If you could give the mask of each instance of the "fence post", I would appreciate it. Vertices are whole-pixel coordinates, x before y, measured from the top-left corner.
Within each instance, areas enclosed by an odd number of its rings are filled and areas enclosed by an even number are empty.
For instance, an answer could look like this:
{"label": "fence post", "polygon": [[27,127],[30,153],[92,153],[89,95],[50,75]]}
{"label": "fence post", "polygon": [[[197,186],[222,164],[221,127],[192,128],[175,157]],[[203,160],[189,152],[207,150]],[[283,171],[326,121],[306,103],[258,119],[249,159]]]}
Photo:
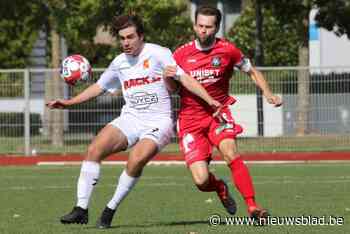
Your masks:
{"label": "fence post", "polygon": [[30,76],[29,69],[25,69],[24,72],[24,96],[25,100],[24,113],[24,131],[25,137],[24,135],[25,147],[25,155],[27,156],[31,156],[30,143]]}

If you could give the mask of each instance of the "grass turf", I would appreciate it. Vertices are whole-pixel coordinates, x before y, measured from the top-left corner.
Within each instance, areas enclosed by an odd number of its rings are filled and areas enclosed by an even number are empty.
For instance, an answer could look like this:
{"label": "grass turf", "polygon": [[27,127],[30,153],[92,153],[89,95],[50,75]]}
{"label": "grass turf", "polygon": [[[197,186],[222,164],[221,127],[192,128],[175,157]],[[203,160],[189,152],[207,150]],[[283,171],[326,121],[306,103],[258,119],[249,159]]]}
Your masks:
{"label": "grass turf", "polygon": [[[103,166],[101,179],[93,194],[90,205],[90,221],[88,225],[63,225],[59,223],[59,217],[69,211],[75,203],[76,180],[79,173],[79,166],[2,167],[0,171],[0,198],[1,203],[0,216],[0,233],[24,233],[28,234],[55,233],[176,233],[311,233],[350,233],[350,204],[348,199],[350,188],[350,164],[304,164],[272,165],[249,165],[256,186],[257,198],[260,204],[269,209],[274,217],[281,216],[299,217],[303,215],[316,217],[331,216],[344,217],[345,225],[323,226],[318,225],[296,226],[281,225],[260,227],[241,225],[229,225],[223,224],[213,227],[208,225],[208,219],[211,214],[218,214],[223,217],[228,216],[225,212],[214,193],[201,193],[192,184],[190,176],[184,166],[147,166],[142,178],[120,207],[112,223],[113,227],[109,230],[98,230],[94,227],[96,220],[106,203],[113,194],[116,179],[123,169],[121,166]],[[230,189],[236,198],[239,208],[237,217],[246,216],[245,205],[237,192],[230,182]],[[222,165],[214,165],[210,167],[219,176],[229,181],[230,175],[226,167]]]}

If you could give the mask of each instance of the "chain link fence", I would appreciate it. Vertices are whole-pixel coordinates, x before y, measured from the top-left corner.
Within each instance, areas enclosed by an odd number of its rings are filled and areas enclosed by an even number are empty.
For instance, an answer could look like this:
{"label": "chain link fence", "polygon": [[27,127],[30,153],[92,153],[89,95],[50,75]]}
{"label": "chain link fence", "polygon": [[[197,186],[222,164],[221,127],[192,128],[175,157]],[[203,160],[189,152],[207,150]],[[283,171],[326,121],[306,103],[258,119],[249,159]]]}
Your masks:
{"label": "chain link fence", "polygon": [[[291,67],[279,67],[277,68],[259,68],[268,81],[274,93],[282,97],[284,103],[283,107],[275,108],[264,101],[262,106],[257,105],[259,97],[255,84],[244,74],[236,71],[231,81],[231,93],[239,101],[233,106],[236,122],[243,126],[244,132],[237,140],[240,152],[327,151],[350,150],[350,67],[326,68]],[[90,84],[80,84],[74,87],[69,87],[59,78],[57,70],[47,69],[26,69],[24,70],[0,70],[0,154],[20,154],[31,155],[57,153],[61,154],[84,153],[88,144],[102,127],[119,115],[124,102],[122,96],[115,96],[103,95],[95,99],[67,110],[49,110],[44,106],[47,101],[57,98],[68,98],[76,95]],[[166,152],[178,152],[177,140],[174,136],[173,143],[164,148]],[[179,98],[176,94],[172,96],[175,115],[179,105]],[[91,83],[95,82],[104,69],[95,69]]]}

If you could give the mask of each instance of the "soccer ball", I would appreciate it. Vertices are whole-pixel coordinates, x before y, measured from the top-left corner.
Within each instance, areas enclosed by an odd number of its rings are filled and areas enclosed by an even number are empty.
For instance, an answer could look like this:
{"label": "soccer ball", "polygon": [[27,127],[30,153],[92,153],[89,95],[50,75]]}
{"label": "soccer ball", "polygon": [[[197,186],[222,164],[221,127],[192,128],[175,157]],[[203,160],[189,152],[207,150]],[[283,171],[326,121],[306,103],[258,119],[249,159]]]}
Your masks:
{"label": "soccer ball", "polygon": [[73,55],[71,55],[65,58],[62,62],[61,67],[60,74],[63,80],[68,84],[73,86],[74,85],[79,81],[87,81],[91,78],[92,74],[92,70],[91,66],[89,62],[86,58],[81,55],[77,54]]}

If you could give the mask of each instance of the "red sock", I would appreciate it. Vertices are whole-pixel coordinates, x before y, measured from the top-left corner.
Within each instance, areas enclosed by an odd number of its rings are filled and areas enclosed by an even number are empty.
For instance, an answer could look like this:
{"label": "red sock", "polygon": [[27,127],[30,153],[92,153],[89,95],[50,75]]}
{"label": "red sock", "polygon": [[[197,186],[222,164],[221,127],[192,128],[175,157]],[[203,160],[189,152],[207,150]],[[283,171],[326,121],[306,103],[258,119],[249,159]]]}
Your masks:
{"label": "red sock", "polygon": [[209,173],[209,177],[207,186],[204,188],[198,188],[202,191],[205,192],[221,191],[222,186],[224,186],[224,183],[220,180],[219,180],[211,173]]}
{"label": "red sock", "polygon": [[231,170],[232,178],[233,181],[236,187],[243,197],[248,207],[255,206],[257,206],[256,205],[254,197],[255,195],[254,188],[250,174],[248,169],[242,160],[241,157],[239,157],[233,160],[232,160],[229,166]]}

